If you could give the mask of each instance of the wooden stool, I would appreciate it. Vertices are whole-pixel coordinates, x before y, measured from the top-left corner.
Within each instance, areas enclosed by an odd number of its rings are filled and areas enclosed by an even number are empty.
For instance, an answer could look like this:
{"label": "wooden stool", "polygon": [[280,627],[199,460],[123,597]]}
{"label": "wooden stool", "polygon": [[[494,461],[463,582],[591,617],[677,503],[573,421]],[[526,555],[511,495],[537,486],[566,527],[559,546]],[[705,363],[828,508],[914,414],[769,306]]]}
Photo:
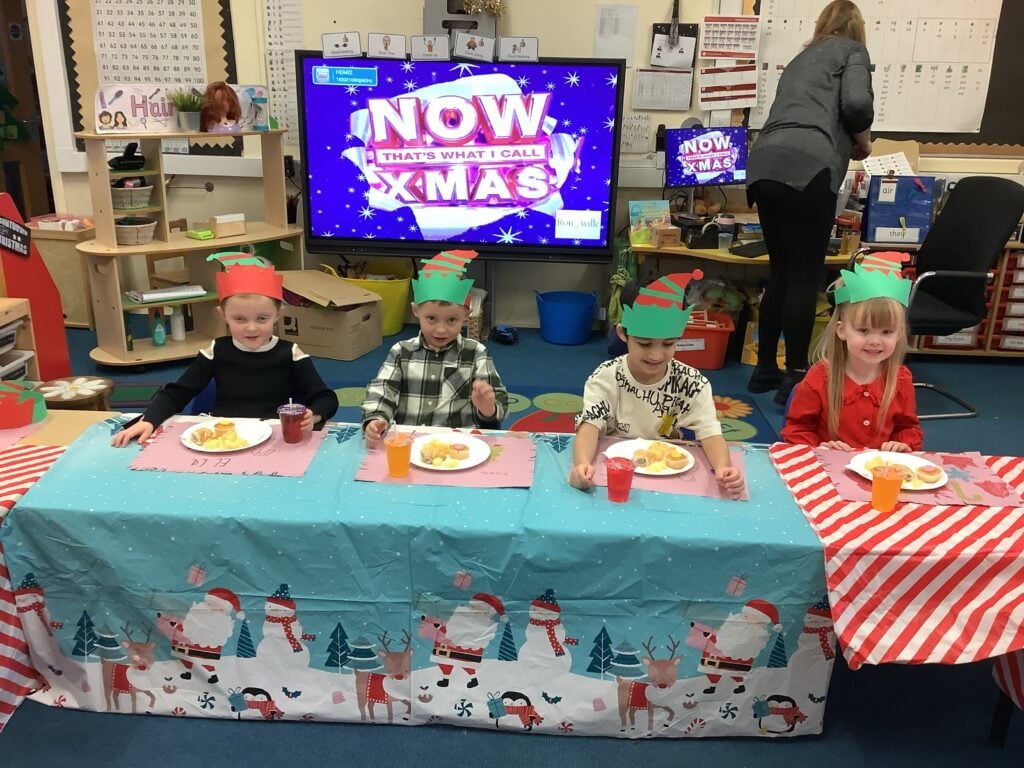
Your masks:
{"label": "wooden stool", "polygon": [[105,378],[92,376],[72,376],[41,383],[37,389],[43,394],[47,409],[93,410],[104,411],[109,410],[108,398],[114,387],[113,381]]}

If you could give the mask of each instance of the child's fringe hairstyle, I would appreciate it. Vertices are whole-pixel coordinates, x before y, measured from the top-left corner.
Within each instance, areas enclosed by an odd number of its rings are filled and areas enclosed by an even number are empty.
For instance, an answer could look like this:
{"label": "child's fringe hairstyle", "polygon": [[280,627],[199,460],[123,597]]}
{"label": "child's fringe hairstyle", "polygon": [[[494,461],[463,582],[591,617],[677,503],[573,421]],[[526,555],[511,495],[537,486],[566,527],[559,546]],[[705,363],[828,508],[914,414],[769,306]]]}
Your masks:
{"label": "child's fringe hairstyle", "polygon": [[[846,366],[848,353],[845,342],[839,338],[837,331],[838,323],[842,322],[847,326],[865,325],[871,328],[892,328],[897,330],[897,343],[892,355],[882,363],[884,382],[883,396],[875,429],[881,433],[887,411],[894,396],[898,372],[905,358],[908,344],[905,308],[893,298],[877,297],[854,303],[842,303],[836,307],[813,353],[814,360],[824,360],[828,368],[828,431],[831,439],[837,439],[842,408]],[[837,280],[830,289],[843,283]]]}

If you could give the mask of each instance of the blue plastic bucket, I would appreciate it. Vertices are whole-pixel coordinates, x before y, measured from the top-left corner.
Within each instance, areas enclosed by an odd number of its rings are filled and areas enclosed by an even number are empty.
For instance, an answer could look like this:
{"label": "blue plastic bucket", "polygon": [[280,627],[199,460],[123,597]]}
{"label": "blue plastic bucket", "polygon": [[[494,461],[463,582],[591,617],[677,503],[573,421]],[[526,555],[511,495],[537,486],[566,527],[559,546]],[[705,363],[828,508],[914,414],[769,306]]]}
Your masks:
{"label": "blue plastic bucket", "polygon": [[535,291],[542,339],[550,343],[564,345],[580,345],[588,341],[594,316],[597,299],[595,294],[573,291],[555,291],[543,293]]}

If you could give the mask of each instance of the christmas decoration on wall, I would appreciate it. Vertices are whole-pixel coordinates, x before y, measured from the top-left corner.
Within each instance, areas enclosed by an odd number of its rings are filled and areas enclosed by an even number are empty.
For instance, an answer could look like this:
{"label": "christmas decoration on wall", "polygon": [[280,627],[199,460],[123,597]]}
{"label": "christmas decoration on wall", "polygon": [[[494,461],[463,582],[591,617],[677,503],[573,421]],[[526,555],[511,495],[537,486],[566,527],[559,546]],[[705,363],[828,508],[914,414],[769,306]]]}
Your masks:
{"label": "christmas decoration on wall", "polygon": [[464,0],[463,8],[467,14],[473,15],[479,13],[486,12],[491,14],[496,18],[500,18],[503,14],[505,9],[504,4],[501,0]]}

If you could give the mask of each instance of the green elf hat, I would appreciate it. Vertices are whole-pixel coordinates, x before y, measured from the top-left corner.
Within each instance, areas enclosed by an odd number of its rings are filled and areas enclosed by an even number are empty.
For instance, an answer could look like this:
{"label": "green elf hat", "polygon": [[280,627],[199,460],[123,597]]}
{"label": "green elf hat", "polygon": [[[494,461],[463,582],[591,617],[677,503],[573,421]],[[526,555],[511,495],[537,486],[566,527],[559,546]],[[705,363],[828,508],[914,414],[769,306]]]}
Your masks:
{"label": "green elf hat", "polygon": [[415,303],[420,304],[427,301],[445,301],[460,305],[467,305],[469,293],[474,281],[462,277],[470,261],[477,256],[477,251],[456,250],[442,252],[428,260],[424,260],[418,278],[411,281]]}
{"label": "green elf hat", "polygon": [[217,299],[222,302],[231,296],[242,293],[249,293],[266,296],[279,301],[283,300],[283,277],[275,272],[272,263],[262,257],[240,252],[220,252],[208,256],[206,261],[215,261],[221,264],[223,271],[216,274]]}
{"label": "green elf hat", "polygon": [[631,335],[645,338],[658,339],[677,338],[681,337],[694,307],[683,309],[686,285],[693,279],[701,279],[704,275],[699,269],[689,273],[672,273],[641,289],[636,300],[632,305],[623,307],[621,325]]}
{"label": "green elf hat", "polygon": [[854,265],[853,270],[841,270],[843,285],[835,288],[834,297],[836,305],[844,303],[855,303],[874,298],[892,298],[904,306],[908,305],[911,281],[902,277],[901,264],[910,258],[907,254],[896,252],[879,252],[867,255],[863,261]]}

